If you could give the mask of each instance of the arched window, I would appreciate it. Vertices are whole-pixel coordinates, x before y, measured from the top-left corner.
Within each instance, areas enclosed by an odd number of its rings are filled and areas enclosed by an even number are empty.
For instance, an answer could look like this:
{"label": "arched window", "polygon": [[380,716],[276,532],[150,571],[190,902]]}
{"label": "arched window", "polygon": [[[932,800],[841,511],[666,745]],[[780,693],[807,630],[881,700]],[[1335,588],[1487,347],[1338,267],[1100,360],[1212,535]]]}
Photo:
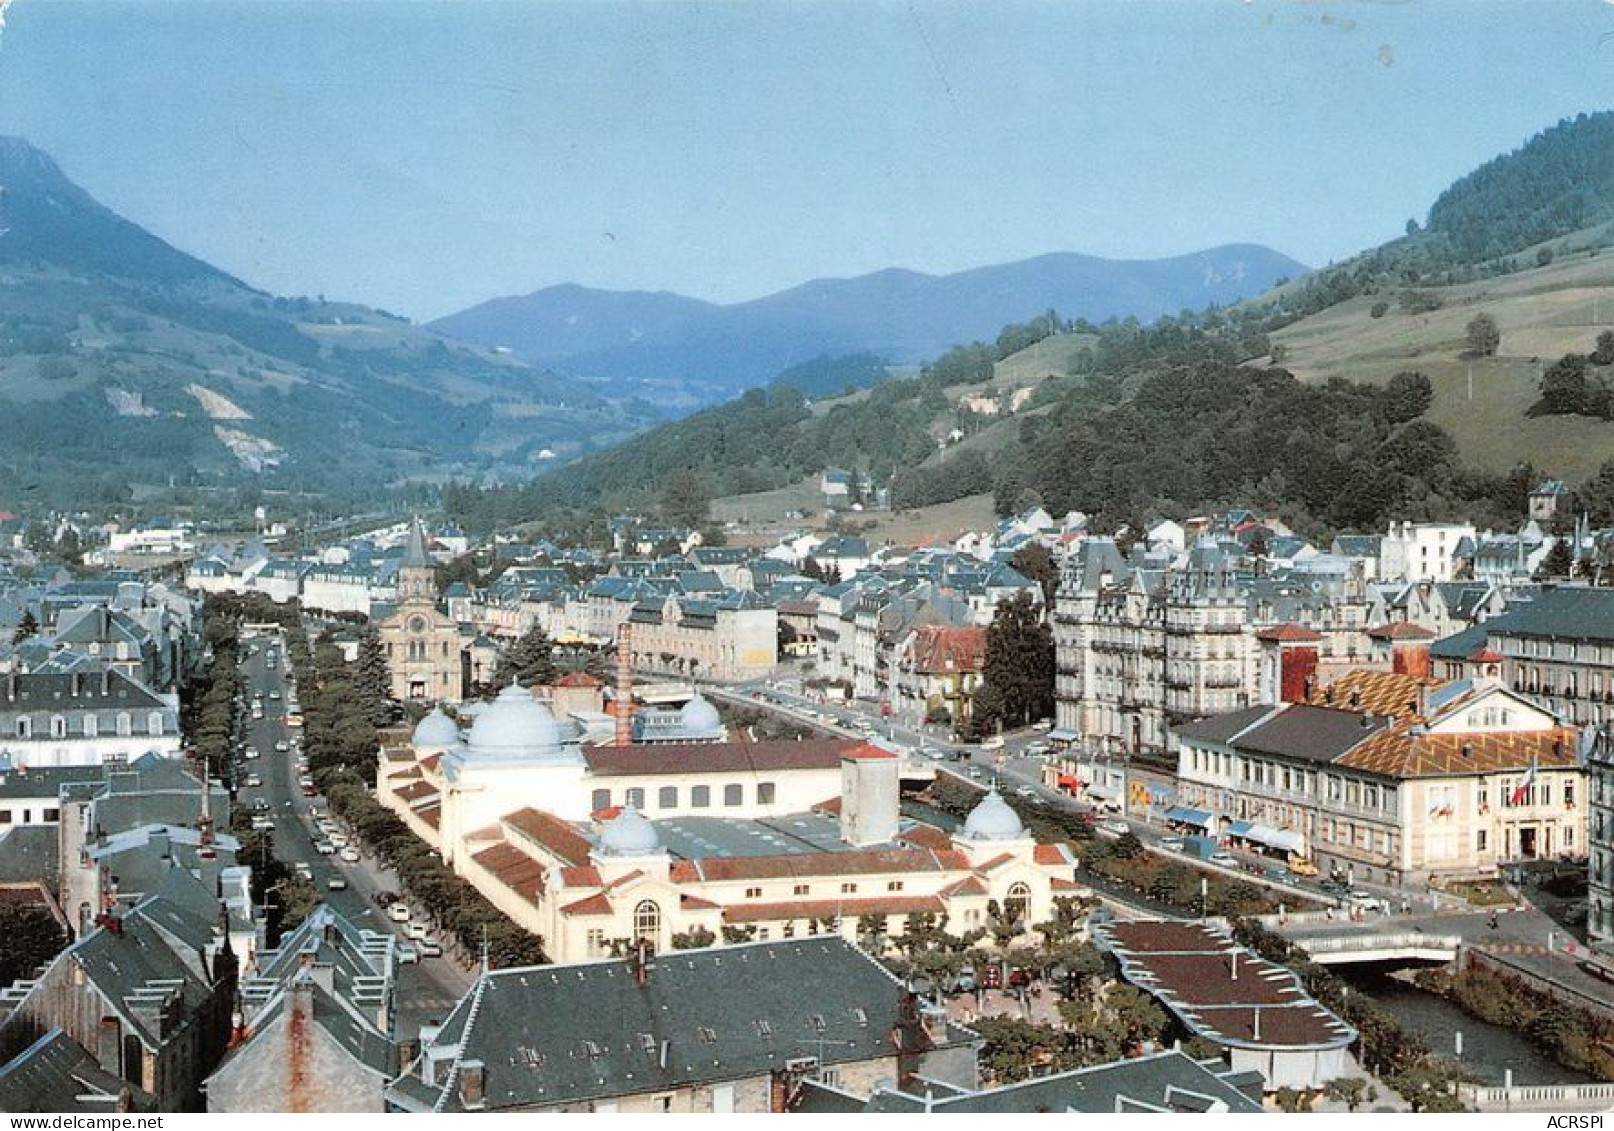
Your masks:
{"label": "arched window", "polygon": [[654,901],[646,900],[639,903],[634,910],[633,922],[634,940],[644,940],[654,944],[658,944],[661,921],[661,913],[658,905]]}
{"label": "arched window", "polygon": [[20,717],[16,720],[15,731],[17,737],[23,739],[29,738],[31,734],[31,721],[26,717]]}
{"label": "arched window", "polygon": [[116,727],[118,736],[126,737],[132,735],[132,720],[130,715],[126,712],[120,712],[117,717]]}
{"label": "arched window", "polygon": [[92,738],[98,736],[98,721],[97,716],[92,713],[86,713],[83,718],[83,733],[86,738]]}
{"label": "arched window", "polygon": [[1023,882],[1017,882],[1010,886],[1004,902],[1005,916],[1011,922],[1024,922],[1028,915],[1030,899],[1030,888]]}
{"label": "arched window", "polygon": [[163,716],[161,712],[153,711],[148,714],[147,727],[147,731],[149,735],[157,736],[163,734]]}
{"label": "arched window", "polygon": [[54,715],[50,721],[50,732],[52,738],[65,738],[67,734],[67,722],[64,716]]}

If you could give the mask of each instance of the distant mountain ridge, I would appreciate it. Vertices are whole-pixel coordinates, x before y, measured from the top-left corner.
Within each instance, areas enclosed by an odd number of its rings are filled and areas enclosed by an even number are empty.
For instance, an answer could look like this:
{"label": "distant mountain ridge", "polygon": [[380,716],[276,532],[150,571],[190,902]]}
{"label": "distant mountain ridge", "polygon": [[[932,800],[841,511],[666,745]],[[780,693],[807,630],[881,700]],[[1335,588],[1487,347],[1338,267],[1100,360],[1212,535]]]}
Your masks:
{"label": "distant mountain ridge", "polygon": [[444,339],[395,316],[357,304],[268,295],[178,249],[98,203],[43,153],[21,138],[0,137],[0,500],[12,505],[17,483],[55,505],[107,503],[146,489],[171,492],[246,486],[370,501],[385,486],[449,475],[523,474],[618,439],[652,419],[608,403],[587,384]]}
{"label": "distant mountain ridge", "polygon": [[669,293],[604,291],[568,284],[484,303],[429,324],[436,331],[486,347],[507,348],[524,359],[598,383],[611,396],[653,395],[694,407],[767,383],[785,368],[822,356],[871,352],[897,363],[921,362],[962,341],[995,336],[1004,325],[1049,310],[1095,322],[1132,316],[1146,322],[1164,314],[1236,302],[1307,270],[1304,265],[1271,249],[1251,244],[1234,244],[1164,259],[1123,261],[1065,252],[940,276],[894,268],[845,279],[818,279],[757,299],[722,306]]}

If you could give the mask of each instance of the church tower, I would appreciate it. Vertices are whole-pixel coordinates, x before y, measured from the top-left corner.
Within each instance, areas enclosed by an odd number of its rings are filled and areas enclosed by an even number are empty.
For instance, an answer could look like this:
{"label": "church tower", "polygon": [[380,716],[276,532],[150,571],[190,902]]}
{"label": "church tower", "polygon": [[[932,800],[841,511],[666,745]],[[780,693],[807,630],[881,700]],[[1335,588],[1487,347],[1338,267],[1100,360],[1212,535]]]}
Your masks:
{"label": "church tower", "polygon": [[399,604],[435,604],[437,594],[434,566],[425,549],[425,531],[419,519],[415,518],[411,523],[404,556],[399,568],[397,584]]}

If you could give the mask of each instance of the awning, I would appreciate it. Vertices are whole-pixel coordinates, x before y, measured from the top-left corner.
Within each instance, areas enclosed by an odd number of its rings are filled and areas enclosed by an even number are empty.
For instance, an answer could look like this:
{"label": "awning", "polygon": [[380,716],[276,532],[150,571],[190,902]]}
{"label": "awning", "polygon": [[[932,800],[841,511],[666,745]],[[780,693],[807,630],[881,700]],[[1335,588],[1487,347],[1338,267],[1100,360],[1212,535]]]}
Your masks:
{"label": "awning", "polygon": [[1212,820],[1212,814],[1205,811],[1183,806],[1175,806],[1166,811],[1164,816],[1167,821],[1191,825],[1200,828],[1209,828]]}
{"label": "awning", "polygon": [[1300,853],[1304,850],[1304,839],[1300,834],[1291,830],[1282,829],[1267,825],[1256,823],[1250,825],[1248,829],[1240,835],[1244,838],[1279,850]]}
{"label": "awning", "polygon": [[1249,830],[1253,827],[1251,822],[1245,821],[1234,821],[1229,826],[1227,830],[1228,835],[1235,837],[1247,837],[1249,834]]}
{"label": "awning", "polygon": [[1079,732],[1065,728],[1056,728],[1048,731],[1048,736],[1052,741],[1071,742],[1077,741],[1080,737]]}
{"label": "awning", "polygon": [[1061,788],[1073,791],[1081,790],[1082,785],[1078,778],[1068,774],[1059,774],[1057,778],[1057,785]]}

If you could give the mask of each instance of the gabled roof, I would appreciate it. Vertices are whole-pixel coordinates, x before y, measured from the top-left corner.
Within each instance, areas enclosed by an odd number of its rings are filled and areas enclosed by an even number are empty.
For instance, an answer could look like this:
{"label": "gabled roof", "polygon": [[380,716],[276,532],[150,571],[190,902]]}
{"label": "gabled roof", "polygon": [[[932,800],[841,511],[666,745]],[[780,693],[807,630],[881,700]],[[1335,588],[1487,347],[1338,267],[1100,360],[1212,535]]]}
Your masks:
{"label": "gabled roof", "polygon": [[[916,1024],[899,1024],[906,993],[900,983],[874,961],[837,936],[807,938],[665,953],[651,958],[642,985],[629,961],[505,969],[486,974],[453,1012],[435,1041],[436,1048],[455,1046],[459,1064],[474,1060],[483,1066],[486,1111],[540,1108],[768,1075],[792,1059],[819,1055],[828,1066],[891,1057],[895,1028],[906,1051],[935,1047]],[[439,1084],[426,1086],[416,1064],[387,1094],[408,1109],[460,1111],[458,1074],[439,1070]],[[971,1039],[966,1031],[948,1028],[945,1043],[963,1045]]]}
{"label": "gabled roof", "polygon": [[141,1090],[129,1088],[125,1079],[102,1068],[88,1051],[57,1028],[53,1028],[0,1068],[0,1110],[13,1113],[47,1112],[101,1113],[110,1115],[117,1111],[120,1094],[128,1089],[130,1112],[147,1112],[156,1110],[156,1098]]}

